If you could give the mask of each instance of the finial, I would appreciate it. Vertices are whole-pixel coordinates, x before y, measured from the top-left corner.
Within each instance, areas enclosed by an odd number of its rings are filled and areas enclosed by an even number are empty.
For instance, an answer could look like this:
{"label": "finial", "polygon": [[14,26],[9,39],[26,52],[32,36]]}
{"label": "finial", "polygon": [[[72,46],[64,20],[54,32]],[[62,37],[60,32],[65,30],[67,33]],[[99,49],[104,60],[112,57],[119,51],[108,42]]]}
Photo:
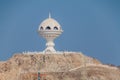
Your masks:
{"label": "finial", "polygon": [[49,11],[49,18],[51,18],[51,13]]}

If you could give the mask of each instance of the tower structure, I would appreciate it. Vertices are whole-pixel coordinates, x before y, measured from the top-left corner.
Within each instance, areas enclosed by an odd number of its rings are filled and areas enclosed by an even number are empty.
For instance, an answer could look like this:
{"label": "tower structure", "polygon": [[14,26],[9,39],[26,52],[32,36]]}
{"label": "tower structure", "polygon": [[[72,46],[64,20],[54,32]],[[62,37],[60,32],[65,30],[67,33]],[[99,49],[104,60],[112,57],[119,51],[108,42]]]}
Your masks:
{"label": "tower structure", "polygon": [[49,12],[49,17],[42,22],[39,27],[38,31],[40,35],[41,36],[46,39],[47,43],[46,44],[46,50],[45,48],[44,52],[56,52],[56,50],[54,48],[55,44],[54,43],[54,39],[58,37],[63,31],[60,25],[55,19],[51,18],[51,14]]}

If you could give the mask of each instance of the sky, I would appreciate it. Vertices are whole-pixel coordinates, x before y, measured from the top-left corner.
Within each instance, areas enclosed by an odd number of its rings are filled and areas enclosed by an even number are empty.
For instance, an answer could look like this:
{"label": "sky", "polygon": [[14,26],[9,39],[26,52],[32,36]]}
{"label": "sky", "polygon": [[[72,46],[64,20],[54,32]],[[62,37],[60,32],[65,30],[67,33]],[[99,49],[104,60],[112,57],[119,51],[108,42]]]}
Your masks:
{"label": "sky", "polygon": [[103,63],[105,64],[109,64],[120,65],[120,0],[0,0],[0,61],[2,61],[7,60],[15,54],[19,54],[26,51],[32,51],[30,52],[38,51],[42,51],[44,50],[46,46],[45,45],[46,41],[41,37],[39,35],[37,31],[39,26],[41,22],[47,18],[48,18],[48,13],[50,12],[52,17],[58,21],[64,31],[60,37],[55,40],[55,49],[58,51],[70,51],[81,52],[86,55],[89,56],[93,57],[99,60]]}

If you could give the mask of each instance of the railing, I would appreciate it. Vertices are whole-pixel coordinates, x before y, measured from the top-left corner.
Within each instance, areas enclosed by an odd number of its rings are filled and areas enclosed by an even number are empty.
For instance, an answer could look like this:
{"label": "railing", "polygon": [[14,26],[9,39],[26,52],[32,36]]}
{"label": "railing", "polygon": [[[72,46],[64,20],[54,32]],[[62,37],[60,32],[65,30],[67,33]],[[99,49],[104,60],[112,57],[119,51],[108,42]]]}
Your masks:
{"label": "railing", "polygon": [[79,52],[67,51],[62,51],[50,52],[43,52],[45,51],[41,52],[35,51],[36,52],[24,51],[26,52],[22,52],[22,54],[71,54],[72,53],[77,54],[75,53],[80,54],[83,52]]}

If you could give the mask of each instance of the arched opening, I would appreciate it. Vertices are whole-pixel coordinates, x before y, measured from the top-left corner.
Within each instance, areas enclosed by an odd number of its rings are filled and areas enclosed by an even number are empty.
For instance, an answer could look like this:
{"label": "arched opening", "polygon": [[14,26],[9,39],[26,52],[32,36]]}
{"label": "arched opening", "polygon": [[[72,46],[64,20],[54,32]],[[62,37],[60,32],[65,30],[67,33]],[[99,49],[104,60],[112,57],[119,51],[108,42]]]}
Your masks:
{"label": "arched opening", "polygon": [[58,26],[57,28],[55,25],[54,30],[58,30]]}
{"label": "arched opening", "polygon": [[43,30],[43,27],[41,26],[40,30]]}
{"label": "arched opening", "polygon": [[49,30],[52,29],[48,26],[47,25],[46,30]]}

